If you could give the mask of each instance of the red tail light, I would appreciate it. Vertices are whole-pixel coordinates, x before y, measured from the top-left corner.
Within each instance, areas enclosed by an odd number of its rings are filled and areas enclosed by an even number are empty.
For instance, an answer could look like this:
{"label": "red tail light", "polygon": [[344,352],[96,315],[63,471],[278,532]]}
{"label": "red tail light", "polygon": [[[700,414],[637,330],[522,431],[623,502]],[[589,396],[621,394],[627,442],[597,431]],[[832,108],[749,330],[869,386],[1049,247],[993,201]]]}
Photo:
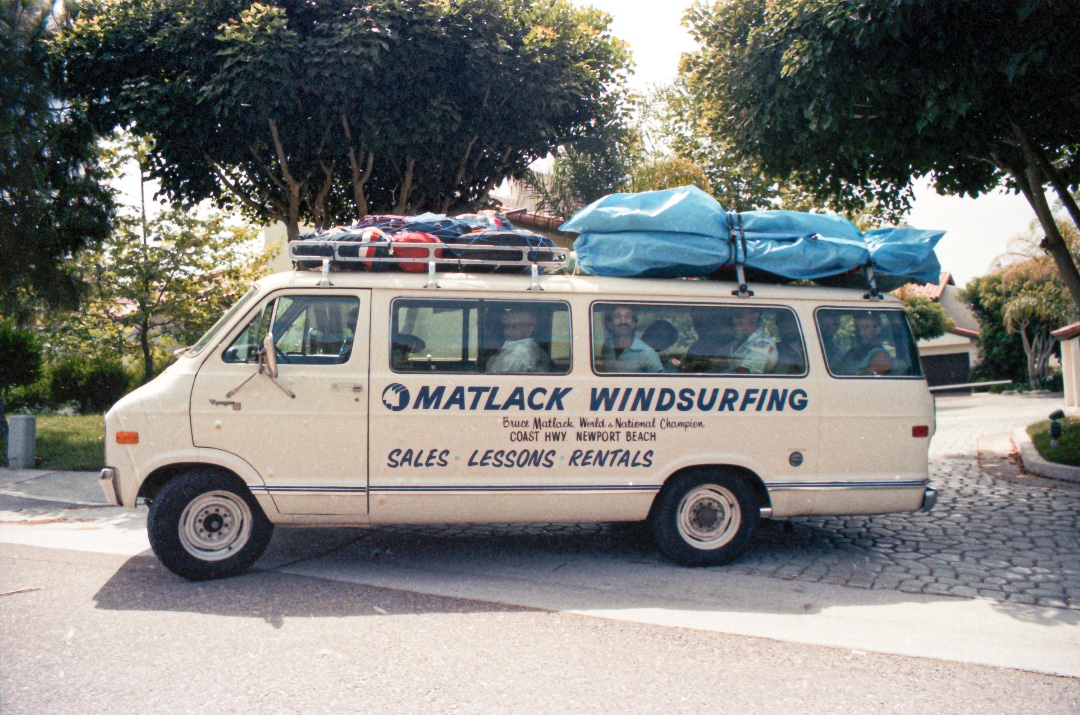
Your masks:
{"label": "red tail light", "polygon": [[916,438],[929,437],[929,427],[926,425],[918,425],[912,427],[912,436]]}

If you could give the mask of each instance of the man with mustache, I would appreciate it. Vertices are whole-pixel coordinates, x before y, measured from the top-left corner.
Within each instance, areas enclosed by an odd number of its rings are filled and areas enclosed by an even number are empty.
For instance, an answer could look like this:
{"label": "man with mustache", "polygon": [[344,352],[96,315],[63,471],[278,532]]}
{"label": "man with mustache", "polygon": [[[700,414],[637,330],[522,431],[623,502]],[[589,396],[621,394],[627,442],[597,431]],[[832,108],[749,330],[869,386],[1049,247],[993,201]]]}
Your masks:
{"label": "man with mustache", "polygon": [[604,316],[604,325],[607,336],[602,349],[597,370],[601,372],[632,373],[654,373],[664,371],[658,353],[635,335],[638,322],[634,308],[628,305],[620,305],[609,309]]}

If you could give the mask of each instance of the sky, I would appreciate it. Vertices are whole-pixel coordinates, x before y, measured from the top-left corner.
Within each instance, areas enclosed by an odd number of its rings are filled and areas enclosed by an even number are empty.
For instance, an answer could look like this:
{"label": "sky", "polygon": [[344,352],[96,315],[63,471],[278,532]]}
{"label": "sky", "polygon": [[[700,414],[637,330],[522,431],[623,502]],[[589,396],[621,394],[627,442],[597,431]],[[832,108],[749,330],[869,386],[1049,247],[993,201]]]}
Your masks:
{"label": "sky", "polygon": [[[998,192],[976,198],[944,197],[937,194],[926,180],[918,180],[914,186],[915,203],[906,223],[918,228],[946,230],[946,234],[936,248],[943,270],[951,272],[957,284],[962,286],[971,278],[985,274],[992,259],[1006,251],[1008,242],[1013,238],[1028,231],[1035,214],[1022,196]],[[656,83],[670,82],[676,76],[681,53],[696,50],[696,44],[680,22],[691,2],[687,0],[572,0],[578,6],[591,5],[612,15],[612,35],[629,43],[636,64],[635,73],[630,79],[631,88],[640,90]]]}

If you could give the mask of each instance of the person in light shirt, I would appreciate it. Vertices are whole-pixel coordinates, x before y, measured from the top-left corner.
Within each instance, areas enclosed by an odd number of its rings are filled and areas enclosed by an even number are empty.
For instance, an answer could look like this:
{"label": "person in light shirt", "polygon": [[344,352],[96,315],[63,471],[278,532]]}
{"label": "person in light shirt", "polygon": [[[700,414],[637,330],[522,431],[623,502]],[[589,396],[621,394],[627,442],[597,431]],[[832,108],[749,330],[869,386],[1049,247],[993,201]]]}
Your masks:
{"label": "person in light shirt", "polygon": [[761,323],[761,311],[754,309],[740,309],[733,314],[732,323],[738,337],[742,341],[733,353],[734,373],[759,374],[771,371],[776,365],[779,357],[777,343]]}
{"label": "person in light shirt", "polygon": [[551,372],[550,359],[534,338],[536,318],[532,311],[524,308],[511,308],[501,314],[503,329],[504,343],[501,349],[487,361],[486,371],[490,373],[526,373]]}
{"label": "person in light shirt", "polygon": [[632,373],[658,373],[664,370],[659,356],[655,350],[635,335],[638,322],[636,313],[633,307],[626,305],[619,305],[609,310],[604,317],[604,325],[607,337],[601,351],[600,359],[597,368],[601,372]]}

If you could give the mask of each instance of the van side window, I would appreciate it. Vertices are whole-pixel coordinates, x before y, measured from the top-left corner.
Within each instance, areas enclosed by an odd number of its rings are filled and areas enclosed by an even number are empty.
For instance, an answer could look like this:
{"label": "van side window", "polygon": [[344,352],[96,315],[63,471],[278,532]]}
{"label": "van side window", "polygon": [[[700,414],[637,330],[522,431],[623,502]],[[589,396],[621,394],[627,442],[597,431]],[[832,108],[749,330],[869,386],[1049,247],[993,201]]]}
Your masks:
{"label": "van side window", "polygon": [[594,370],[598,373],[772,374],[801,375],[806,374],[806,362],[802,336],[797,318],[791,309],[770,307],[673,304],[598,303],[593,305],[592,321]]}
{"label": "van side window", "polygon": [[922,374],[913,338],[904,312],[899,310],[862,310],[821,308],[815,314],[820,340],[829,370],[834,376],[915,377]]}
{"label": "van side window", "polygon": [[[251,362],[255,360],[268,329],[272,331],[279,364],[329,365],[347,362],[351,355],[360,304],[359,298],[350,296],[286,296],[269,303],[263,309],[244,329],[222,356],[226,362]],[[273,327],[269,328],[270,316],[274,314]]]}
{"label": "van side window", "polygon": [[563,302],[537,301],[396,299],[392,305],[390,364],[393,371],[400,372],[539,374],[566,374],[571,367],[571,338],[569,306]]}

